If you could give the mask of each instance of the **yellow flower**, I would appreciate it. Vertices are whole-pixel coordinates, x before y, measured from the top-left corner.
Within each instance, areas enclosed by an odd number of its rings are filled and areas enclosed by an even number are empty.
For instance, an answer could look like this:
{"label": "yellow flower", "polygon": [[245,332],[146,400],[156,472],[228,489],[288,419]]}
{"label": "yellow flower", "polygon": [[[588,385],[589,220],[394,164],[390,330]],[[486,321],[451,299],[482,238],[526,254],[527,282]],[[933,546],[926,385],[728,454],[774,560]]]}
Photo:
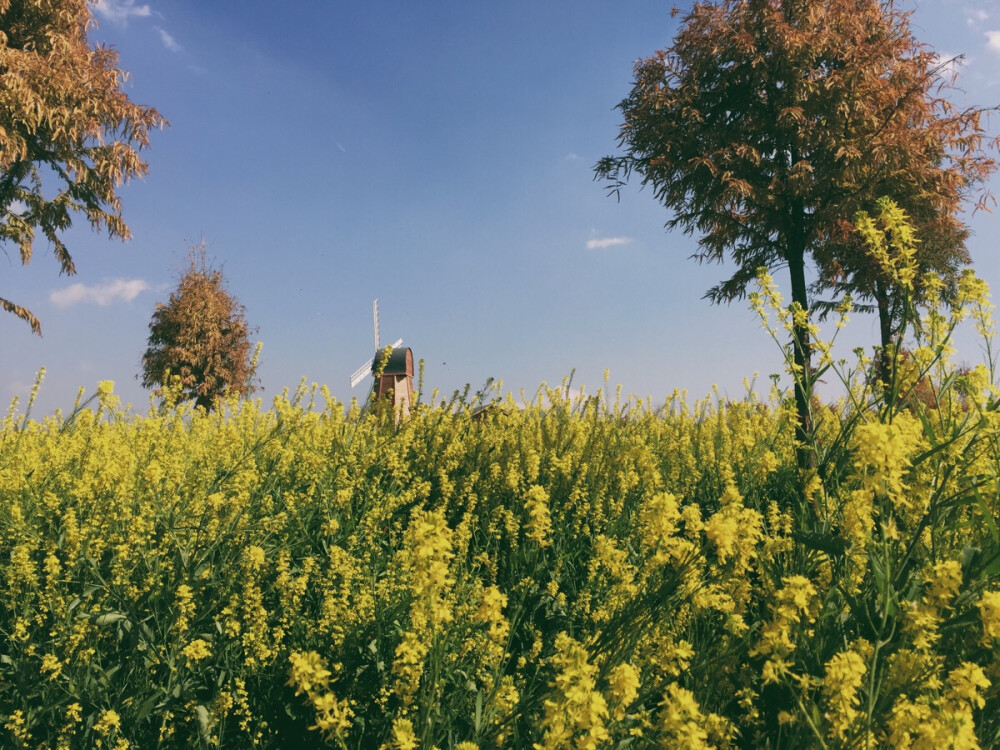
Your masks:
{"label": "yellow flower", "polygon": [[919,651],[930,651],[937,643],[940,637],[939,627],[941,620],[941,616],[936,608],[928,605],[924,602],[911,602],[903,611],[903,630],[909,635],[914,647]]}
{"label": "yellow flower", "polygon": [[667,492],[658,492],[649,497],[639,509],[639,526],[642,534],[641,543],[644,551],[652,553],[652,564],[661,565],[671,560],[683,558],[694,546],[691,541],[681,536],[679,525],[682,520],[687,524],[693,524],[690,530],[695,532],[701,528],[700,518],[696,512],[681,511],[677,496]]}
{"label": "yellow flower", "polygon": [[544,714],[541,725],[544,729],[543,743],[535,748],[562,746],[570,743],[577,748],[601,748],[610,738],[604,723],[608,715],[607,705],[603,697],[596,689],[597,666],[591,665],[586,648],[563,631],[557,635],[555,643],[556,654],[551,659],[556,671],[554,680],[549,684],[553,695],[544,701]]}
{"label": "yellow flower", "polygon": [[980,709],[985,705],[985,701],[981,695],[979,690],[985,690],[990,687],[991,683],[985,676],[981,668],[977,665],[964,661],[960,666],[951,671],[948,678],[949,688],[947,695],[948,699],[954,701],[963,701]]}
{"label": "yellow flower", "polygon": [[846,651],[835,655],[827,662],[825,676],[823,682],[823,694],[829,710],[827,716],[830,722],[830,735],[837,739],[844,739],[847,732],[859,714],[858,707],[859,702],[858,691],[867,672],[867,666],[860,655],[852,651]]}
{"label": "yellow flower", "polygon": [[888,721],[890,747],[898,748],[957,748],[976,750],[980,747],[977,737],[973,709],[982,707],[986,704],[979,691],[990,687],[990,682],[977,665],[966,662],[951,671],[948,680],[948,690],[935,700],[911,700],[907,695],[900,695],[893,707]]}
{"label": "yellow flower", "polygon": [[874,526],[874,510],[871,490],[860,489],[852,491],[842,507],[841,535],[852,544],[854,553],[860,553],[866,549],[870,540]]}
{"label": "yellow flower", "polygon": [[984,646],[989,647],[993,646],[996,639],[1000,638],[1000,591],[986,591],[982,595],[978,604],[983,630],[982,642]]}
{"label": "yellow flower", "polygon": [[627,709],[637,698],[640,685],[639,672],[630,664],[626,662],[616,665],[610,672],[608,678],[612,698],[613,712],[613,718],[617,721],[621,721],[625,716]]}
{"label": "yellow flower", "polygon": [[504,642],[509,634],[509,624],[503,614],[503,610],[507,605],[508,600],[506,595],[502,594],[496,586],[489,586],[484,591],[482,600],[476,612],[476,618],[479,622],[489,624],[489,637],[495,642]]}
{"label": "yellow flower", "polygon": [[45,654],[42,659],[41,670],[42,673],[48,673],[48,679],[53,680],[57,678],[60,674],[62,669],[62,664],[57,657],[51,654]]}
{"label": "yellow flower", "polygon": [[321,656],[314,651],[306,652],[293,652],[290,656],[291,667],[288,685],[296,688],[296,695],[326,689],[331,672],[326,667]]}
{"label": "yellow flower", "polygon": [[551,522],[548,503],[550,497],[544,487],[533,485],[528,490],[525,503],[529,518],[526,528],[526,536],[537,543],[541,547],[546,547],[550,545]]}
{"label": "yellow flower", "polygon": [[903,481],[904,474],[910,465],[910,458],[921,438],[921,425],[916,419],[900,414],[892,424],[870,423],[861,425],[856,429],[853,439],[855,454],[855,466],[864,479],[864,487],[887,496],[900,506],[909,506],[912,502],[907,496],[907,488]]}
{"label": "yellow flower", "polygon": [[408,570],[413,601],[411,616],[417,628],[422,628],[424,623],[429,623],[432,628],[452,621],[453,614],[448,595],[454,580],[450,574],[449,565],[454,556],[452,549],[452,533],[444,516],[439,512],[421,512],[414,513],[406,533],[406,548],[403,554],[403,564]]}
{"label": "yellow flower", "polygon": [[22,743],[27,743],[31,738],[31,734],[27,731],[25,718],[22,710],[18,709],[12,712],[8,717],[7,721],[3,727],[10,732],[16,740]]}
{"label": "yellow flower", "polygon": [[66,707],[66,721],[67,725],[72,725],[78,723],[82,720],[82,708],[81,704],[77,702],[73,702]]}
{"label": "yellow flower", "polygon": [[402,718],[398,718],[393,721],[392,730],[392,741],[387,747],[393,750],[417,750],[420,746],[419,740],[415,734],[412,723],[409,719]]}
{"label": "yellow flower", "polygon": [[789,665],[787,658],[797,647],[792,638],[799,634],[792,631],[803,624],[809,624],[815,621],[814,609],[817,595],[815,588],[807,578],[795,575],[782,578],[783,588],[775,592],[775,602],[771,605],[772,619],[762,627],[760,640],[750,649],[750,656],[763,655],[772,657],[765,663],[762,675],[765,683],[776,682],[786,673]]}
{"label": "yellow flower", "polygon": [[351,727],[351,718],[354,714],[346,700],[340,700],[331,693],[325,693],[316,697],[312,701],[313,705],[317,712],[316,724],[309,729],[316,730],[329,734],[341,734]]}
{"label": "yellow flower", "polygon": [[262,567],[265,562],[265,552],[260,546],[252,545],[246,549],[246,563],[248,568],[252,570],[256,570]]}
{"label": "yellow flower", "polygon": [[424,661],[429,649],[429,645],[426,640],[412,630],[404,633],[403,640],[396,646],[392,672],[397,678],[395,691],[403,701],[404,706],[409,706],[413,701],[418,689],[424,668]]}
{"label": "yellow flower", "polygon": [[756,554],[756,546],[762,534],[763,519],[759,512],[743,507],[743,498],[731,483],[720,501],[723,506],[704,523],[705,536],[715,545],[719,563],[724,564],[733,557],[737,571],[745,569]]}
{"label": "yellow flower", "polygon": [[961,564],[955,560],[948,560],[934,565],[926,587],[926,596],[928,603],[937,608],[945,607],[958,593],[962,582]]}
{"label": "yellow flower", "polygon": [[202,639],[196,639],[187,644],[182,651],[183,655],[190,661],[195,662],[203,660],[211,656],[211,651],[210,644],[206,641]]}
{"label": "yellow flower", "polygon": [[108,709],[104,711],[99,719],[94,725],[94,731],[100,734],[107,735],[120,729],[120,716],[116,711]]}
{"label": "yellow flower", "polygon": [[480,622],[488,623],[496,620],[501,616],[503,608],[506,607],[508,599],[506,595],[502,594],[496,586],[489,586],[484,590],[482,601],[477,611],[477,617]]}
{"label": "yellow flower", "polygon": [[666,746],[696,750],[707,749],[711,747],[705,725],[705,718],[695,697],[690,691],[673,683],[668,685],[660,705],[660,728],[668,741]]}
{"label": "yellow flower", "polygon": [[189,619],[195,612],[195,605],[193,599],[193,590],[186,584],[182,584],[178,586],[175,595],[175,607],[177,608],[179,615],[174,627],[177,632],[182,634],[186,632],[189,626]]}
{"label": "yellow flower", "polygon": [[863,211],[855,215],[855,228],[865,242],[868,252],[881,268],[883,273],[897,286],[911,292],[918,268],[915,258],[918,242],[915,231],[904,210],[890,198],[882,197],[875,202],[880,212],[873,218]]}
{"label": "yellow flower", "polygon": [[757,470],[761,479],[766,479],[772,474],[777,471],[780,465],[776,455],[770,450],[766,450],[760,457],[757,466]]}

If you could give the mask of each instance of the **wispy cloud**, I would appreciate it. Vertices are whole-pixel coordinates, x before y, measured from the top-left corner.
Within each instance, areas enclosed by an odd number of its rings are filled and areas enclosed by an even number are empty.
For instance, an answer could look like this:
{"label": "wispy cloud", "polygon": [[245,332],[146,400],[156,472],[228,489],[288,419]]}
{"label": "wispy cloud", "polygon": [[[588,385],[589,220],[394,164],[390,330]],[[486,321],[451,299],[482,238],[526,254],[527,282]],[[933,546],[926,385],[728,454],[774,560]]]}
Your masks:
{"label": "wispy cloud", "polygon": [[135,0],[94,0],[94,11],[102,18],[121,25],[126,25],[129,19],[135,17],[148,17],[152,15],[152,11],[149,5],[135,5]]}
{"label": "wispy cloud", "polygon": [[576,161],[580,159],[579,155],[573,152],[569,152],[564,158],[564,160],[569,161]]}
{"label": "wispy cloud", "polygon": [[170,51],[176,53],[183,51],[183,47],[165,30],[159,27],[155,27],[165,48]]}
{"label": "wispy cloud", "polygon": [[601,249],[615,246],[624,245],[629,243],[633,240],[628,237],[623,237],[617,236],[615,237],[607,237],[595,238],[587,241],[586,245],[587,249]]}
{"label": "wispy cloud", "polygon": [[981,9],[972,9],[966,11],[966,21],[969,26],[974,26],[985,22],[989,17],[989,13]]}
{"label": "wispy cloud", "polygon": [[152,12],[149,5],[135,5],[135,0],[96,0],[94,7],[95,12],[103,18],[122,25],[127,24],[129,18],[136,17],[149,17]]}
{"label": "wispy cloud", "polygon": [[79,304],[95,304],[99,306],[106,306],[118,301],[131,302],[143,291],[150,289],[150,285],[146,281],[139,279],[114,279],[103,283],[89,286],[81,283],[76,283],[62,289],[52,291],[49,296],[50,302],[59,307],[64,308]]}
{"label": "wispy cloud", "polygon": [[1000,52],[1000,30],[992,30],[984,32],[988,40],[988,45],[992,50]]}

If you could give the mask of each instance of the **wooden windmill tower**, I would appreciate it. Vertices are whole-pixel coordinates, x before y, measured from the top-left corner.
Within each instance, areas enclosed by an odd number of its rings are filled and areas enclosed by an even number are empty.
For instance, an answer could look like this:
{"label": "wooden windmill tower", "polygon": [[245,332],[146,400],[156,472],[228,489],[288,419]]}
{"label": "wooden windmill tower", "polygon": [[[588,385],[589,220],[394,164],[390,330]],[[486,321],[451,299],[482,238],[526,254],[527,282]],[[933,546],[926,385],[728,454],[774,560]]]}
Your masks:
{"label": "wooden windmill tower", "polygon": [[[398,409],[402,416],[408,415],[413,399],[413,376],[414,370],[412,350],[408,348],[400,348],[403,341],[401,338],[391,345],[388,359],[381,373],[377,375],[373,388],[375,398],[391,397],[394,410]],[[384,351],[380,346],[378,299],[373,301],[373,312],[375,355],[351,375],[350,382],[352,389],[368,375],[376,376],[375,367],[384,355]]]}

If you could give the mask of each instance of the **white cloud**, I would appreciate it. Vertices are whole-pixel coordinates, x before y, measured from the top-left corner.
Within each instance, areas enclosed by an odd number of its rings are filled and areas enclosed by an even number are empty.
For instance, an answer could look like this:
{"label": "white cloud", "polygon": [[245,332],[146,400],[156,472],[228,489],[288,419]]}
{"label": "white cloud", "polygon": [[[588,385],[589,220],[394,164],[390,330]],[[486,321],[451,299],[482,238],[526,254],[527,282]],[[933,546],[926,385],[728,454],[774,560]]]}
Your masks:
{"label": "white cloud", "polygon": [[183,50],[182,46],[165,30],[159,27],[155,27],[165,48],[170,51],[175,53],[180,52]]}
{"label": "white cloud", "polygon": [[61,308],[87,303],[105,306],[117,301],[131,302],[143,291],[150,289],[150,285],[146,281],[139,279],[114,279],[104,283],[90,286],[80,283],[76,283],[62,289],[52,291],[49,296],[50,302]]}
{"label": "white cloud", "polygon": [[125,25],[130,17],[149,17],[152,12],[149,5],[135,6],[135,0],[96,0],[94,7],[95,12],[102,17],[116,23]]}
{"label": "white cloud", "polygon": [[580,159],[579,155],[573,152],[569,152],[564,158],[564,160],[569,161],[575,161]]}
{"label": "white cloud", "polygon": [[992,50],[1000,52],[1000,30],[991,30],[991,31],[984,32],[988,39],[988,45]]}
{"label": "white cloud", "polygon": [[980,9],[966,10],[967,22],[970,27],[981,23],[985,21],[989,18],[989,14],[984,10]]}
{"label": "white cloud", "polygon": [[630,243],[632,240],[628,237],[604,237],[602,238],[595,238],[587,241],[586,245],[587,249],[601,249],[614,246],[624,245]]}

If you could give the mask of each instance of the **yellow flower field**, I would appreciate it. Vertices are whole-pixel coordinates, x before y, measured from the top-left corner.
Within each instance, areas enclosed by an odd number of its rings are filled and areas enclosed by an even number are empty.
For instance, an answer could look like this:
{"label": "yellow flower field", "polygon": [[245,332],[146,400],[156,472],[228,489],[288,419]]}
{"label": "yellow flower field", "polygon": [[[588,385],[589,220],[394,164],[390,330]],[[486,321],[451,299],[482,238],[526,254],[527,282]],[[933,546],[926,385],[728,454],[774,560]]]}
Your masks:
{"label": "yellow flower field", "polygon": [[[491,388],[473,398],[430,399],[399,423],[382,409],[344,408],[316,386],[282,394],[270,403],[233,401],[214,414],[171,402],[141,415],[122,409],[109,382],[70,413],[34,419],[14,405],[0,429],[0,746],[33,748],[272,747],[428,748],[771,747],[990,747],[1000,744],[1000,432],[1000,418],[988,368],[954,372],[946,365],[949,328],[967,311],[989,329],[988,304],[972,282],[960,311],[929,313],[891,400],[843,367],[847,395],[835,405],[815,405],[814,471],[796,468],[792,406],[776,391],[768,402],[711,398],[689,407],[680,393],[659,408],[606,391],[568,402],[561,388],[543,389],[527,407]],[[784,308],[757,297],[760,312]]]}

